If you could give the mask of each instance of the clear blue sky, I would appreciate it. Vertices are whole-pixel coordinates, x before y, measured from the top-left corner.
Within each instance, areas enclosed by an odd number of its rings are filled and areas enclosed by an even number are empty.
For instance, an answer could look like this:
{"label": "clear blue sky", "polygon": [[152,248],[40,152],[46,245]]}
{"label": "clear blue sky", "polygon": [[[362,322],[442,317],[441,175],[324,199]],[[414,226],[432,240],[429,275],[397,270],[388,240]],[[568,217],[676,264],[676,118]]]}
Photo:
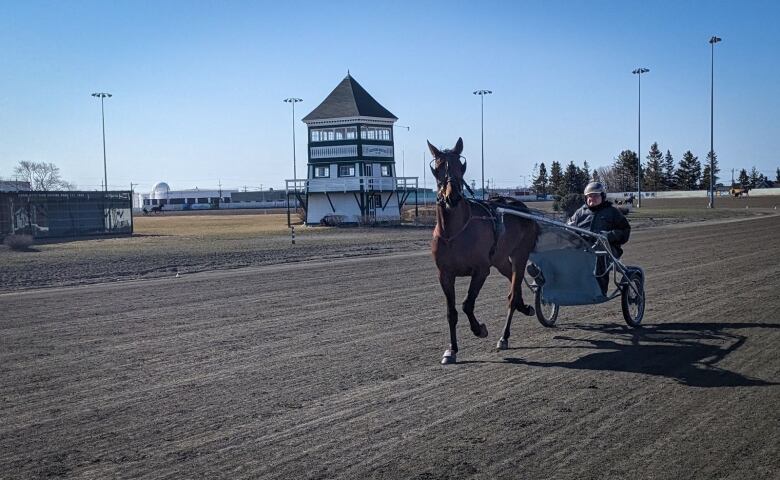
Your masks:
{"label": "clear blue sky", "polygon": [[283,179],[292,177],[291,109],[281,100],[292,95],[305,99],[295,109],[299,178],[306,170],[306,130],[300,119],[319,104],[349,72],[411,132],[396,130],[397,170],[420,177],[427,162],[426,140],[448,148],[462,135],[471,178],[478,179],[480,158],[480,105],[474,89],[494,90],[485,100],[485,171],[500,186],[521,185],[537,162],[588,162],[592,168],[609,165],[622,149],[637,149],[637,76],[630,71],[639,66],[651,69],[642,79],[642,158],[654,140],[678,160],[689,149],[703,161],[709,148],[710,84],[710,35],[723,37],[715,51],[715,145],[724,179],[730,179],[732,169],[755,167],[773,179],[780,160],[776,143],[780,137],[780,1],[422,1],[416,2],[184,1],[60,1],[0,0],[0,177],[10,177],[19,160],[54,162],[66,178],[85,190],[99,188],[103,175],[99,101],[89,95],[101,90],[114,94],[106,103],[106,134],[109,187],[126,188],[134,181],[144,191],[163,179],[175,189],[198,187],[283,187]]}

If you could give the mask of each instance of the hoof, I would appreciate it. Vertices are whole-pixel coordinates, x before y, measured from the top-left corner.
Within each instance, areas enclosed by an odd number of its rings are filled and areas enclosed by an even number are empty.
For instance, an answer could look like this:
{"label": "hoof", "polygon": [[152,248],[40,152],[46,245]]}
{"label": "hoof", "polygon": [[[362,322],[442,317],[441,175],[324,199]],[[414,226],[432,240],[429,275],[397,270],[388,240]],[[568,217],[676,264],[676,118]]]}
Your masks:
{"label": "hoof", "polygon": [[502,350],[506,350],[509,348],[508,344],[508,340],[501,338],[498,342],[496,346],[496,349],[500,351]]}
{"label": "hoof", "polygon": [[451,364],[455,364],[456,362],[456,352],[452,352],[454,351],[448,349],[444,353],[441,363],[443,365]]}
{"label": "hoof", "polygon": [[484,323],[481,323],[480,326],[480,330],[477,336],[480,338],[486,338],[488,335],[488,331]]}
{"label": "hoof", "polygon": [[534,316],[535,314],[535,308],[529,305],[528,304],[527,309],[525,312],[522,312],[527,316]]}

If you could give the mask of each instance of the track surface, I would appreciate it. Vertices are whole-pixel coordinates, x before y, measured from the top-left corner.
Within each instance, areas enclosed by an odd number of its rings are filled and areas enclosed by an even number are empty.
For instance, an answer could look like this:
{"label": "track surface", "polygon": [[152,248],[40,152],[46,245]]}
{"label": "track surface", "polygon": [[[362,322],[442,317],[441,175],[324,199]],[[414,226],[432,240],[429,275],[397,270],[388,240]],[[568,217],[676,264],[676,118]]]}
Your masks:
{"label": "track surface", "polygon": [[[437,364],[448,340],[444,304],[430,255],[422,251],[201,273],[160,279],[5,293],[0,301],[0,478],[544,478],[777,478],[780,471],[780,295],[780,215],[744,221],[662,227],[634,233],[624,261],[646,268],[648,304],[643,330],[623,329],[619,300],[595,307],[562,308],[558,329],[544,329],[532,318],[517,316],[508,352],[493,350],[502,322],[507,283],[494,271],[477,303],[477,314],[492,332],[488,340],[473,338],[461,314],[459,365],[443,367]],[[461,300],[468,285],[465,279],[457,283]]]}

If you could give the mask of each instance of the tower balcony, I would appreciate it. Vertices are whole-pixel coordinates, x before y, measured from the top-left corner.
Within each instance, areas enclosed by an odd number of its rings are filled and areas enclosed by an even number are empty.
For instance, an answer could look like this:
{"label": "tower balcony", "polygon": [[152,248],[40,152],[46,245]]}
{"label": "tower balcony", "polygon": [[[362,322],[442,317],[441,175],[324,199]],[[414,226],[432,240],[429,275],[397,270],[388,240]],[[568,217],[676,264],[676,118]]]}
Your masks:
{"label": "tower balcony", "polygon": [[380,177],[357,176],[353,177],[321,178],[291,180],[286,180],[286,188],[288,193],[293,192],[303,193],[358,192],[362,191],[369,192],[384,192],[414,190],[418,188],[418,177]]}

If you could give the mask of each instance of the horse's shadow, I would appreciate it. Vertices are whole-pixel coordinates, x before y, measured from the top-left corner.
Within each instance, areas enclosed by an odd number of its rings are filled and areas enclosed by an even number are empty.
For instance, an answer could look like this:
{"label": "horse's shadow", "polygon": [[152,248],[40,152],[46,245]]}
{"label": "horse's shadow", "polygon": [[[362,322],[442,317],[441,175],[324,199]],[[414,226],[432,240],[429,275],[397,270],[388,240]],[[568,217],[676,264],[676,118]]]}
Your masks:
{"label": "horse's shadow", "polygon": [[611,339],[575,338],[565,335],[556,335],[555,340],[582,342],[586,345],[569,345],[534,347],[521,347],[517,349],[592,349],[596,351],[569,362],[543,362],[509,357],[504,360],[509,363],[539,367],[555,367],[585,370],[606,370],[646,374],[667,377],[689,386],[704,387],[768,386],[779,384],[755,378],[721,368],[715,365],[743,345],[747,337],[734,332],[746,329],[780,329],[780,324],[774,323],[678,323],[646,326],[642,329],[628,330],[619,325],[590,325],[584,324],[568,325],[563,329],[568,332],[600,332],[615,338]]}

